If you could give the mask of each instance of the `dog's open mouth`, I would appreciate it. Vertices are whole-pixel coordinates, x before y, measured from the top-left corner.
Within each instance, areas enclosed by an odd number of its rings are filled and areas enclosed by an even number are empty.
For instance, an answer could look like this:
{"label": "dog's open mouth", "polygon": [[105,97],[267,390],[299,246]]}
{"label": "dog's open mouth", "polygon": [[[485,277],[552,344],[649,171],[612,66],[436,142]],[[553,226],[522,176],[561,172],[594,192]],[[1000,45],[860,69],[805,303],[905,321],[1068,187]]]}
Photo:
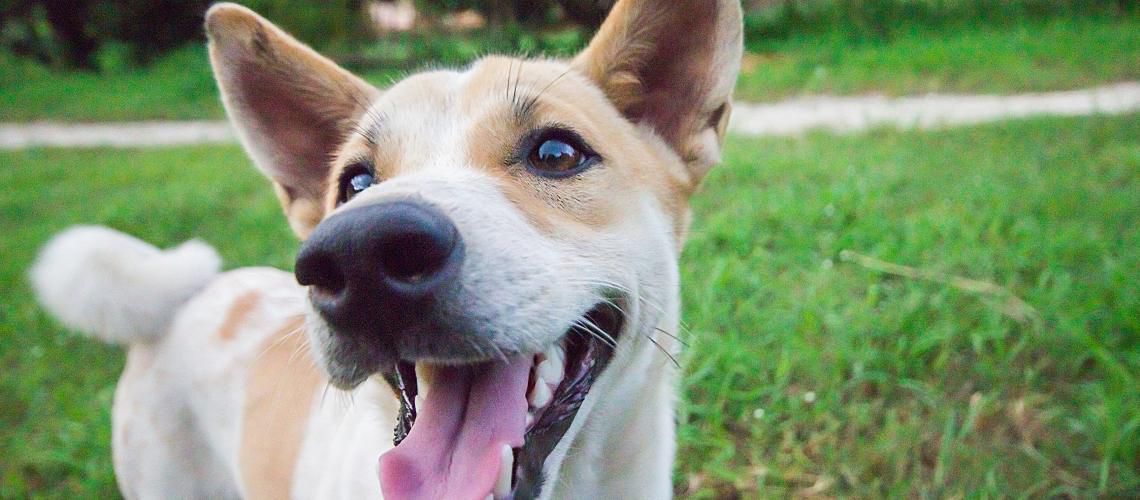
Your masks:
{"label": "dog's open mouth", "polygon": [[537,498],[542,488],[544,462],[566,433],[592,385],[613,356],[613,346],[624,324],[620,309],[608,301],[596,305],[565,333],[561,340],[541,353],[510,356],[500,360],[457,366],[424,363],[398,362],[396,373],[389,379],[401,396],[402,407],[395,431],[395,447],[380,458],[380,482],[385,499],[468,499]]}

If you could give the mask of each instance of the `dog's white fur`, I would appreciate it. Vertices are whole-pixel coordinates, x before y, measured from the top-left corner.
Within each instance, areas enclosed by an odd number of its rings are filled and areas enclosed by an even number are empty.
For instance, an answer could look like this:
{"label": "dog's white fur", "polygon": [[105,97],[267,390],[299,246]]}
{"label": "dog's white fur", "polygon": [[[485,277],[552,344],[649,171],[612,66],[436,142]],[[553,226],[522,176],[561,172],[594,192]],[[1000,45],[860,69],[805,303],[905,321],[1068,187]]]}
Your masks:
{"label": "dog's white fur", "polygon": [[86,332],[104,341],[124,345],[154,341],[164,332],[177,309],[213,279],[220,269],[220,258],[214,249],[199,241],[193,240],[164,252],[142,241],[106,228],[95,226],[77,226],[59,234],[42,249],[38,263],[30,271],[30,279],[41,303],[69,328]]}
{"label": "dog's white fur", "polygon": [[[466,254],[455,303],[504,352],[539,352],[559,339],[577,318],[612,291],[623,295],[626,320],[613,360],[595,383],[569,429],[544,463],[542,498],[669,498],[674,442],[674,357],[679,310],[678,256],[688,222],[687,198],[718,158],[740,54],[740,14],[737,0],[687,0],[682,3],[622,0],[590,47],[573,62],[485,59],[463,72],[440,71],[413,76],[381,94],[242,7],[221,4],[207,15],[212,58],[228,111],[254,163],[272,179],[293,228],[303,238],[328,215],[388,200],[414,198],[440,209],[463,235]],[[114,468],[126,497],[379,498],[375,460],[392,445],[391,433],[399,407],[389,388],[375,376],[349,391],[327,387],[328,377],[353,368],[352,355],[308,303],[305,290],[289,274],[271,269],[243,269],[217,275],[217,253],[196,241],[164,252],[110,229],[87,227],[63,233],[47,246],[32,270],[32,283],[45,307],[69,326],[105,340],[130,345],[127,365],[114,397]],[[513,77],[514,89],[541,95],[540,120],[570,124],[604,153],[611,166],[587,171],[572,183],[535,180],[485,159],[490,145],[512,134],[502,98]],[[346,134],[321,142],[321,135],[349,120],[358,131],[379,128],[399,140],[386,144],[399,164],[376,164],[387,178],[339,207],[331,204],[326,181],[355,157],[377,154],[374,139]],[[294,106],[277,117],[264,98],[269,90]],[[698,8],[712,8],[711,22],[688,22]],[[683,28],[709,30],[695,42],[677,34]],[[677,57],[676,68],[664,63],[664,56]]]}
{"label": "dog's white fur", "polygon": [[[124,336],[121,330],[101,331],[100,337],[133,344],[115,396],[113,422],[114,463],[120,487],[127,498],[169,498],[172,491],[185,498],[234,498],[251,496],[242,488],[239,459],[244,405],[243,390],[251,365],[290,321],[308,312],[304,289],[288,273],[266,268],[245,268],[215,276],[209,267],[202,270],[210,285],[173,289],[171,294],[155,293],[156,288],[142,288],[162,276],[180,277],[180,270],[201,265],[202,255],[216,256],[209,247],[197,242],[195,252],[160,251],[132,237],[104,228],[86,227],[61,234],[51,242],[36,262],[34,285],[46,308],[59,318],[95,308],[102,323],[76,323],[104,325],[143,324],[168,313],[166,334]],[[543,498],[664,498],[670,495],[669,471],[673,454],[673,369],[658,350],[623,346],[607,373],[590,391],[622,404],[600,409],[597,397],[588,397],[580,415],[599,414],[593,419],[578,418],[548,460],[547,473],[558,482],[544,492]],[[382,381],[371,379],[351,393],[321,386],[312,395],[304,441],[292,479],[286,479],[293,498],[380,498],[375,476],[376,458],[391,447],[391,427],[399,407]],[[221,330],[234,303],[254,292],[259,298],[257,306],[245,312],[241,336],[227,343],[208,333]],[[113,270],[137,264],[140,247],[152,258],[162,256],[162,266],[149,266],[150,280],[133,281]],[[97,265],[67,267],[71,253],[100,249]],[[675,327],[677,310],[673,306],[657,324],[662,328]],[[668,273],[663,279],[676,287],[676,273]],[[186,301],[187,289],[199,292]],[[79,282],[90,283],[81,289],[72,286]],[[574,439],[579,434],[589,434],[589,439]],[[81,325],[85,333],[98,332]]]}

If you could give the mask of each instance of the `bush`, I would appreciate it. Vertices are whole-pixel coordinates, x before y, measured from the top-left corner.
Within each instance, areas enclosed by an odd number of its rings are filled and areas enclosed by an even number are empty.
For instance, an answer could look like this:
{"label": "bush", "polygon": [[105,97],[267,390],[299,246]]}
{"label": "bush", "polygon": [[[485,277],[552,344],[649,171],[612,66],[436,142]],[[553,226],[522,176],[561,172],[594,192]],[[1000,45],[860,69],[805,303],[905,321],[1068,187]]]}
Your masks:
{"label": "bush", "polygon": [[[19,55],[32,57],[56,67],[88,69],[108,69],[100,62],[111,61],[111,66],[148,63],[163,53],[192,41],[203,41],[202,16],[213,0],[0,0],[0,48]],[[294,0],[246,0],[245,4],[309,42],[319,46],[345,42],[364,30],[361,12],[363,0],[298,1]]]}
{"label": "bush", "polygon": [[616,0],[420,0],[419,7],[435,12],[473,9],[483,13],[493,25],[522,24],[545,24],[556,23],[564,18],[577,24],[588,27],[598,27]]}
{"label": "bush", "polygon": [[1061,17],[1135,15],[1138,11],[1135,3],[1125,0],[784,0],[770,3],[764,8],[749,9],[745,17],[746,39],[751,50],[762,50],[765,43],[803,36],[832,35],[859,42],[875,42],[888,41],[897,34],[922,29],[942,29],[975,24],[1009,26],[1033,20]]}

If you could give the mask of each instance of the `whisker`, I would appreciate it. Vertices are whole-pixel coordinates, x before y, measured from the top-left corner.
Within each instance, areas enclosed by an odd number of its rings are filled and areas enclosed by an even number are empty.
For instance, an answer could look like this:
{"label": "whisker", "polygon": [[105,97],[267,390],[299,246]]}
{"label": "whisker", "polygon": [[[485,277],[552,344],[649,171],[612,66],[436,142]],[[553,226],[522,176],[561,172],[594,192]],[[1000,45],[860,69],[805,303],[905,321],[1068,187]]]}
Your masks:
{"label": "whisker", "polygon": [[[629,288],[614,282],[599,280],[580,279],[578,280],[571,280],[572,283],[578,283],[606,287],[617,290],[629,296],[633,296],[632,292]],[[687,348],[690,344],[677,335],[654,325],[655,330],[671,338]],[[637,296],[638,301],[656,309],[659,313],[664,314],[664,308],[645,297]],[[628,318],[629,316],[628,312],[608,298],[602,298],[603,301],[616,309]],[[646,334],[659,348],[661,347],[657,341]],[[678,325],[685,331],[689,333],[686,327],[682,325]],[[674,364],[677,364],[674,357]]]}
{"label": "whisker", "polygon": [[585,318],[581,318],[575,322],[575,323],[585,328],[593,336],[607,345],[612,349],[617,349],[617,342],[607,333],[590,320]]}
{"label": "whisker", "polygon": [[[615,282],[605,280],[573,279],[568,282],[574,284],[580,284],[593,285],[616,290],[623,293],[628,296],[634,296],[633,291],[629,288]],[[661,314],[665,313],[664,308],[659,304],[646,297],[638,295],[636,298],[640,302],[652,307]]]}
{"label": "whisker", "polygon": [[263,357],[272,350],[282,345],[289,337],[298,333],[303,330],[304,326],[303,324],[293,330],[280,336],[260,349],[254,357],[254,359],[259,359]]}
{"label": "whisker", "polygon": [[650,335],[646,334],[645,337],[663,353],[672,363],[676,368],[680,369],[680,365],[678,361],[673,354],[669,352],[659,343]]}
{"label": "whisker", "polygon": [[308,350],[307,343],[301,343],[294,348],[286,362],[290,364],[300,359],[304,358]]}
{"label": "whisker", "polygon": [[513,68],[515,63],[515,59],[510,59],[508,62],[507,75],[505,91],[505,97],[510,99],[511,95]]}
{"label": "whisker", "polygon": [[506,364],[508,361],[508,357],[504,351],[496,344],[492,344],[492,347],[498,359]]}
{"label": "whisker", "polygon": [[324,388],[322,392],[320,404],[323,407],[327,398],[329,391],[331,387],[331,381],[326,381]]}
{"label": "whisker", "polygon": [[[649,333],[642,333],[646,338],[664,354],[665,354],[675,367],[680,368],[680,365],[675,356],[666,349],[655,339]],[[613,307],[628,320],[629,316],[628,312],[608,298],[603,298],[603,301]],[[679,342],[684,346],[689,347],[686,343],[675,336],[666,332],[658,327],[654,327],[655,330],[665,333]]]}
{"label": "whisker", "polygon": [[685,347],[691,347],[688,343],[677,335],[660,328],[661,327],[654,327],[655,330],[673,339],[678,342]]}
{"label": "whisker", "polygon": [[536,94],[524,101],[521,107],[524,115],[532,113],[538,101],[544,93],[548,91],[551,87],[572,70],[571,68],[567,68],[566,70],[553,79]]}

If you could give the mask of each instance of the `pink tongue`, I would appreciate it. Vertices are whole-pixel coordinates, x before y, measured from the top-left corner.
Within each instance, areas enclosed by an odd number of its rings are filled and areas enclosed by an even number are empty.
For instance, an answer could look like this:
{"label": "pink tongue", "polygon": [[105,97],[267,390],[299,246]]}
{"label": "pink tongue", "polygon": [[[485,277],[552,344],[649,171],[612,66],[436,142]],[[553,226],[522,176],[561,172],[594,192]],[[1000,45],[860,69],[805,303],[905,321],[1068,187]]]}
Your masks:
{"label": "pink tongue", "polygon": [[379,461],[381,489],[385,499],[467,499],[482,500],[491,493],[498,475],[503,444],[516,448],[524,444],[525,420],[527,409],[526,393],[533,356],[518,356],[505,363],[497,362],[465,367],[438,367],[429,393],[421,408],[417,408],[417,418],[408,436],[396,447],[381,456]]}

